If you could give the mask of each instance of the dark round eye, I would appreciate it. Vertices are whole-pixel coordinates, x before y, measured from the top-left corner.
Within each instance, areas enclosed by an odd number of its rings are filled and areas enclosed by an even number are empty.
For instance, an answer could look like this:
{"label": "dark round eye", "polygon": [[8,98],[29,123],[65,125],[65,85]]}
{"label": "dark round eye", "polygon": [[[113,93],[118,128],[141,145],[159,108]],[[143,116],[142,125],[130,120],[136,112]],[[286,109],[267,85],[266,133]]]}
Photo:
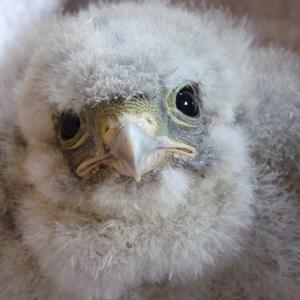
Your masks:
{"label": "dark round eye", "polygon": [[192,88],[187,87],[182,89],[181,89],[176,96],[176,106],[178,110],[179,110],[186,115],[192,117],[196,117],[199,113],[199,107],[196,99],[195,98],[194,92]]}
{"label": "dark round eye", "polygon": [[78,132],[81,126],[79,117],[75,114],[70,112],[65,112],[67,113],[62,113],[60,117],[60,134],[62,139],[64,140],[68,140],[74,137]]}

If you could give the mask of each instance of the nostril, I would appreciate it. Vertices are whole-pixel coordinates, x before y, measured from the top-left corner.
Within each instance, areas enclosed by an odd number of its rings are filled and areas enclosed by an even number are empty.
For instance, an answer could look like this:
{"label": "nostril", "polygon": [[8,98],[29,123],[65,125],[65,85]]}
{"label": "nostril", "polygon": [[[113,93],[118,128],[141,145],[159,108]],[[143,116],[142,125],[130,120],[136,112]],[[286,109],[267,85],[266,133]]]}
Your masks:
{"label": "nostril", "polygon": [[152,123],[154,122],[150,119],[152,118],[146,117],[146,122],[150,125],[154,124]]}

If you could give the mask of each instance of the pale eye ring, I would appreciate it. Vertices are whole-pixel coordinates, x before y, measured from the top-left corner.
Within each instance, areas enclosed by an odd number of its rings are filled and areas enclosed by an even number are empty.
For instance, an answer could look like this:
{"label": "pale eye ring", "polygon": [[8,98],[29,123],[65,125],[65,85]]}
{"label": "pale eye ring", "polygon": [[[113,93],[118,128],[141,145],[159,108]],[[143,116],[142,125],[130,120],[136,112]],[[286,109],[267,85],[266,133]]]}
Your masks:
{"label": "pale eye ring", "polygon": [[177,93],[176,98],[176,108],[184,114],[190,117],[196,117],[199,115],[200,109],[199,111],[199,106],[196,98],[195,97],[195,92],[193,88],[189,86],[186,86],[183,88]]}
{"label": "pale eye ring", "polygon": [[63,112],[60,116],[59,127],[60,135],[62,139],[62,140],[67,141],[75,137],[76,135],[79,131],[81,127],[81,122],[79,116],[72,112]]}

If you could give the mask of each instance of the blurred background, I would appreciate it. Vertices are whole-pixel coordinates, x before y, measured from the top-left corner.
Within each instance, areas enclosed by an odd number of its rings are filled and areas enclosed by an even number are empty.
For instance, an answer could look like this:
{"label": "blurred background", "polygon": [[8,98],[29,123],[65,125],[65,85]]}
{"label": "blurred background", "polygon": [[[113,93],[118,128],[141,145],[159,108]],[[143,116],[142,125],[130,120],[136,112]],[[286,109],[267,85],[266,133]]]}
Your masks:
{"label": "blurred background", "polygon": [[[300,54],[300,0],[206,0],[205,2],[209,5],[221,6],[226,7],[236,16],[243,16],[247,15],[254,22],[255,28],[259,34],[261,42],[265,44],[275,42],[280,44],[286,48],[292,49]],[[87,6],[88,2],[92,2],[97,0],[67,0],[65,6],[65,12],[76,12],[81,7]],[[194,6],[200,6],[203,1],[201,0],[171,0],[176,3],[188,3]]]}
{"label": "blurred background", "polygon": [[220,5],[228,6],[232,13],[238,16],[244,15],[248,15],[255,23],[256,28],[259,32],[263,43],[268,43],[274,41],[278,42],[285,47],[291,48],[300,53],[300,0],[214,0],[208,2],[213,2]]}

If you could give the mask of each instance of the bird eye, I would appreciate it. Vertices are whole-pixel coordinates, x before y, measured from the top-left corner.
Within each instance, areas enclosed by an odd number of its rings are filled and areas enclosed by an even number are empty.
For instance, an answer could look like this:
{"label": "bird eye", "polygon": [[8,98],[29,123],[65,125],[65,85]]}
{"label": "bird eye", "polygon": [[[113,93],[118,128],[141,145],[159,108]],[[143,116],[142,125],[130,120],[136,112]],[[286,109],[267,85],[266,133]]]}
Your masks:
{"label": "bird eye", "polygon": [[64,112],[66,113],[62,113],[60,117],[60,133],[61,137],[63,140],[67,140],[71,139],[77,134],[80,129],[81,124],[80,119],[76,114],[69,112]]}
{"label": "bird eye", "polygon": [[192,87],[185,87],[179,91],[176,96],[176,106],[178,110],[179,110],[186,115],[192,117],[196,117],[199,113],[199,107],[196,99],[195,98],[195,93]]}

